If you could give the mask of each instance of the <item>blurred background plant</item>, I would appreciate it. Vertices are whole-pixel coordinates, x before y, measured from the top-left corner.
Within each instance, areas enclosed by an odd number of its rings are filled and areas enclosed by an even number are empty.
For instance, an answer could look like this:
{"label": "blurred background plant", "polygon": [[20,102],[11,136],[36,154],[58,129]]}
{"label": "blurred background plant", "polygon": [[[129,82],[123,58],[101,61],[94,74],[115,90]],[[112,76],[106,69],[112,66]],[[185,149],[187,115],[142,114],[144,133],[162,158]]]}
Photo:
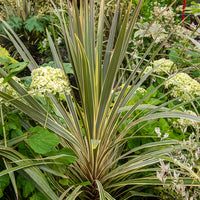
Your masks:
{"label": "blurred background plant", "polygon": [[[35,54],[35,58],[40,57],[38,50],[38,43],[43,40],[46,34],[45,29],[49,26],[50,22],[50,17],[48,13],[47,14],[47,9],[51,8],[50,3],[46,2],[46,7],[40,7],[43,2],[38,2],[27,0],[17,1],[19,0],[2,0],[1,5],[0,17],[4,19],[13,29],[18,35],[32,54]],[[14,47],[8,37],[4,29],[5,27],[1,22],[0,27],[0,41],[1,45],[7,49],[17,59],[19,55],[14,49]],[[42,10],[39,9],[44,9]]]}

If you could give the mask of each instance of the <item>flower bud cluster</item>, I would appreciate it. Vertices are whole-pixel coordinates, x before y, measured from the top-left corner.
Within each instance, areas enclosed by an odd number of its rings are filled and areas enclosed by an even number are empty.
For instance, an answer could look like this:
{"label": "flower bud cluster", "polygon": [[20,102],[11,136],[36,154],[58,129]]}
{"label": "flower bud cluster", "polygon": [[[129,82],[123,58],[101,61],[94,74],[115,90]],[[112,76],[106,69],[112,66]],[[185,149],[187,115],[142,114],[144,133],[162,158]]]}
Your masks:
{"label": "flower bud cluster", "polygon": [[147,73],[155,67],[157,67],[153,72],[160,75],[168,74],[173,72],[177,72],[178,70],[176,66],[173,61],[172,61],[168,59],[163,58],[158,60],[157,60],[152,63],[153,67],[150,66],[149,66],[145,69],[144,73]]}
{"label": "flower bud cluster", "polygon": [[[199,128],[199,123],[193,120],[186,119],[180,118],[182,119],[178,119],[176,123],[176,121],[173,122],[173,127],[177,128],[181,128],[181,129],[186,131],[188,127],[192,127],[196,129],[197,131]],[[186,110],[185,113],[192,115],[197,116],[196,113],[190,110]]]}
{"label": "flower bud cluster", "polygon": [[199,96],[200,96],[200,84],[195,80],[191,78],[188,74],[184,73],[178,73],[170,79],[165,83],[165,88],[172,88],[172,92],[171,95],[175,97],[179,97],[179,100],[187,100],[185,101],[192,99],[190,98],[194,98],[194,95]]}
{"label": "flower bud cluster", "polygon": [[33,70],[31,75],[32,77],[32,81],[30,87],[31,91],[29,92],[34,93],[39,96],[43,96],[49,94],[49,93],[54,95],[57,93],[59,93],[59,98],[63,99],[64,92],[66,93],[70,93],[70,90],[69,83],[65,75],[63,70],[59,69],[55,69],[49,66],[45,66],[47,67],[41,67],[37,69]]}
{"label": "flower bud cluster", "polygon": [[146,92],[146,89],[145,89],[141,87],[139,87],[136,91],[140,92],[143,96]]}
{"label": "flower bud cluster", "polygon": [[[4,92],[9,95],[15,98],[20,98],[20,95],[6,82],[7,83],[3,83],[4,78],[0,78],[0,91]],[[13,77],[13,79],[23,87],[24,87],[24,85],[20,83],[20,79],[16,77]],[[4,102],[2,98],[0,98],[0,103],[3,103]],[[7,102],[4,104],[9,105],[9,103]]]}

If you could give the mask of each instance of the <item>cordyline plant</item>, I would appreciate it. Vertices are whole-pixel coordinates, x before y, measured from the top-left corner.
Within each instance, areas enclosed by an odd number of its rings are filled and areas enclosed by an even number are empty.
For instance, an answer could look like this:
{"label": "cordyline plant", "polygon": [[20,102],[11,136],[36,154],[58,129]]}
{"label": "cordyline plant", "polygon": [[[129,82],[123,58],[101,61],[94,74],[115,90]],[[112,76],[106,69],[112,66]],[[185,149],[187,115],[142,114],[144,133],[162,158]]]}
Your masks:
{"label": "cordyline plant", "polygon": [[[88,1],[80,1],[80,10],[74,0],[71,6],[68,2],[68,12],[69,24],[67,26],[64,14],[60,14],[55,6],[55,9],[59,18],[63,35],[74,74],[81,102],[79,102],[68,92],[65,93],[67,109],[54,96],[49,94],[47,98],[51,101],[59,116],[65,123],[61,123],[55,115],[51,115],[45,108],[24,89],[12,79],[7,82],[21,95],[21,99],[16,99],[1,91],[0,97],[4,99],[42,125],[49,129],[62,138],[61,145],[70,147],[75,153],[78,159],[74,163],[67,167],[67,174],[73,187],[63,188],[66,190],[61,196],[60,191],[56,192],[52,190],[44,176],[38,167],[33,165],[47,165],[49,161],[45,160],[36,162],[27,159],[11,148],[4,146],[0,146],[0,154],[15,164],[14,168],[10,168],[0,173],[1,175],[19,170],[42,192],[50,199],[102,199],[118,199],[123,200],[131,198],[134,196],[148,196],[148,194],[144,193],[141,186],[152,185],[164,185],[161,181],[156,178],[156,171],[160,170],[154,164],[159,163],[160,159],[164,159],[174,163],[180,168],[184,168],[187,172],[191,174],[191,178],[184,178],[184,184],[196,186],[199,184],[199,176],[193,171],[179,162],[177,163],[167,156],[171,152],[175,149],[182,149],[181,145],[178,145],[176,140],[166,140],[148,143],[135,148],[125,153],[123,151],[125,143],[130,139],[136,137],[134,132],[131,137],[126,136],[130,129],[143,122],[160,118],[185,118],[200,122],[200,118],[192,115],[166,108],[170,101],[157,106],[142,104],[159,86],[148,94],[137,103],[126,108],[126,105],[136,91],[153,71],[153,69],[149,72],[143,75],[137,73],[146,57],[153,46],[151,45],[127,80],[122,86],[118,96],[114,99],[117,88],[121,82],[121,79],[116,79],[119,69],[123,61],[129,41],[143,1],[140,0],[133,13],[130,4],[124,17],[119,33],[116,33],[116,28],[118,24],[119,2],[117,2],[116,9],[107,43],[103,43],[104,19],[104,0],[101,1],[98,23],[98,28],[95,27],[94,16],[94,0]],[[5,23],[7,29],[7,33],[14,44],[25,61],[30,61],[28,69],[32,70],[39,67],[30,54],[10,27]],[[58,68],[63,68],[63,64],[48,32],[47,33],[51,49],[53,54],[54,60]],[[136,116],[132,118],[124,130],[119,133],[119,129],[124,122],[128,119],[135,110],[148,111],[141,117]],[[0,69],[0,73],[2,77],[6,77],[7,73]],[[83,183],[90,182],[90,185],[80,185],[75,187],[78,183]],[[146,65],[153,59],[155,55],[153,55]],[[136,154],[137,151],[143,152],[140,155]],[[170,177],[166,183],[170,185]],[[174,149],[170,146],[174,144]]]}

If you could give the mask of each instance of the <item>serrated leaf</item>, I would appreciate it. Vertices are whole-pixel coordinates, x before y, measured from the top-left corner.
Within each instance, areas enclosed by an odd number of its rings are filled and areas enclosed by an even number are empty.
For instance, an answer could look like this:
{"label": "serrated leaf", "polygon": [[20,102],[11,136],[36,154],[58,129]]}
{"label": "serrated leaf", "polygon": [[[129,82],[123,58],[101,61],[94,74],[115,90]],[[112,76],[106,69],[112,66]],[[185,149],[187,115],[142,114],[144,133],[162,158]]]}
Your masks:
{"label": "serrated leaf", "polygon": [[63,63],[65,71],[67,74],[74,74],[71,64],[72,63]]}
{"label": "serrated leaf", "polygon": [[38,126],[31,128],[27,133],[30,135],[25,141],[35,152],[41,154],[45,154],[51,151],[60,143],[61,139],[58,137],[53,133],[42,127]]}
{"label": "serrated leaf", "polygon": [[30,32],[34,30],[43,32],[45,31],[44,28],[43,24],[41,23],[39,19],[35,16],[32,16],[24,22],[25,28]]}
{"label": "serrated leaf", "polygon": [[21,29],[22,27],[22,19],[18,17],[11,17],[10,20],[7,21],[7,23],[11,26],[14,31],[17,31]]}

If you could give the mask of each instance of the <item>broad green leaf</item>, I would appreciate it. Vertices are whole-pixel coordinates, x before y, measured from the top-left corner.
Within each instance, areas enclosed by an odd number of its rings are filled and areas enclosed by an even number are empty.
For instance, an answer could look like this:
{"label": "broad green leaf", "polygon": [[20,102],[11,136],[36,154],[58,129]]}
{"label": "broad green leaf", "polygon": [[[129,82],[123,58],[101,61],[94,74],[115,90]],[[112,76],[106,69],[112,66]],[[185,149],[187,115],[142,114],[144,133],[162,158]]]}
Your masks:
{"label": "broad green leaf", "polygon": [[50,200],[44,196],[41,192],[37,192],[33,194],[30,198],[30,200]]}
{"label": "broad green leaf", "polygon": [[28,62],[21,62],[23,63],[18,62],[20,63],[15,63],[6,67],[7,71],[9,69],[11,69],[9,72],[8,76],[5,77],[3,81],[3,83],[5,83],[9,81],[13,76],[15,76],[26,68],[28,64]]}
{"label": "broad green leaf", "polygon": [[34,185],[23,177],[24,176],[18,175],[17,178],[17,184],[18,188],[22,190],[23,192],[23,197],[26,198],[32,193],[35,189]]}
{"label": "broad green leaf", "polygon": [[45,30],[43,25],[39,19],[39,18],[35,16],[32,16],[24,22],[25,28],[30,32],[31,32],[35,29],[37,31],[39,31],[44,32]]}
{"label": "broad green leaf", "polygon": [[71,63],[63,63],[65,71],[67,74],[73,74],[74,73],[72,68]]}
{"label": "broad green leaf", "polygon": [[29,134],[28,138],[24,141],[37,153],[41,154],[45,154],[49,152],[60,143],[61,140],[53,133],[48,131],[48,130],[38,126],[35,127],[30,129],[29,130],[29,131],[25,133]]}
{"label": "broad green leaf", "polygon": [[46,154],[44,155],[49,156],[61,156],[63,157],[55,158],[55,161],[60,162],[66,164],[70,164],[74,162],[75,162],[76,158],[76,154],[69,148],[65,147],[58,151],[53,151],[49,152]]}
{"label": "broad green leaf", "polygon": [[14,31],[17,31],[21,29],[22,27],[22,19],[18,17],[11,17],[10,20],[7,21],[7,23],[11,26]]}

